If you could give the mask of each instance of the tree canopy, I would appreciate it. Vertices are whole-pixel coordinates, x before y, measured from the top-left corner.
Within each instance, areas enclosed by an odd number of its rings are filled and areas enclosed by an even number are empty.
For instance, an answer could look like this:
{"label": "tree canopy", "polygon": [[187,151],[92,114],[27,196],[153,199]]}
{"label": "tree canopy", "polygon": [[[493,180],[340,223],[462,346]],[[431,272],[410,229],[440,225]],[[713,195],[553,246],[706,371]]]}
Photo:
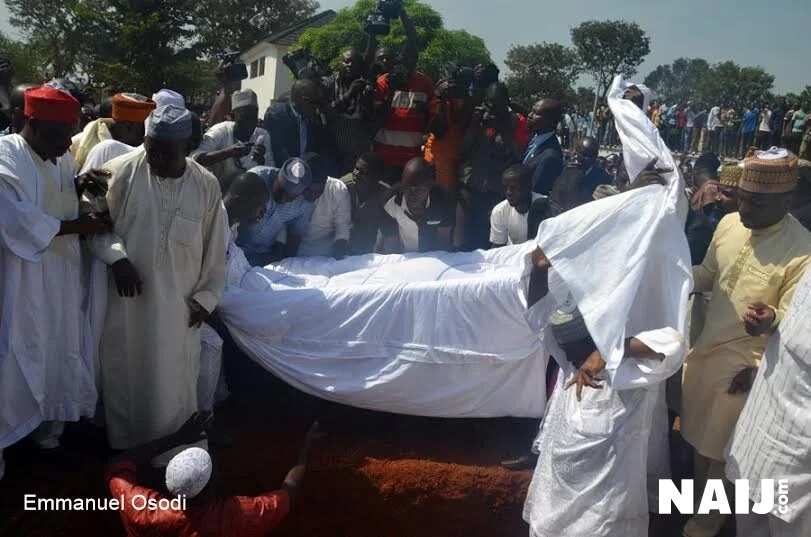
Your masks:
{"label": "tree canopy", "polygon": [[509,49],[505,62],[510,71],[506,79],[512,99],[527,108],[542,97],[553,97],[561,99],[575,96],[572,87],[582,70],[581,62],[577,50],[555,43],[541,43],[528,45],[514,45]]}
{"label": "tree canopy", "polygon": [[269,33],[293,23],[296,19],[310,16],[319,7],[315,0],[174,0],[5,0],[11,14],[11,23],[21,31],[38,60],[35,72],[44,77],[71,77],[98,88],[149,93],[161,87],[172,87],[190,97],[210,93],[216,85],[213,69],[217,55],[228,50],[244,50]]}
{"label": "tree canopy", "polygon": [[[468,65],[491,62],[490,55],[482,39],[462,30],[449,30],[444,27],[442,17],[430,6],[416,0],[405,0],[404,5],[417,30],[419,55],[418,68],[436,80],[444,74],[445,68],[451,62]],[[353,6],[341,9],[333,21],[323,27],[307,29],[295,45],[298,48],[307,48],[312,54],[325,63],[334,64],[344,49],[354,47],[364,51],[368,39],[362,28],[367,17],[374,9],[377,2],[373,0],[360,0]],[[379,45],[392,48],[397,52],[403,48],[406,38],[402,23],[398,20],[391,20],[391,32],[379,40]]]}
{"label": "tree canopy", "polygon": [[593,21],[585,21],[571,30],[571,39],[578,52],[585,71],[593,76],[599,93],[604,98],[614,76],[620,74],[627,78],[633,76],[639,66],[650,51],[650,40],[646,33],[637,23],[620,20]]}
{"label": "tree canopy", "polygon": [[682,103],[691,100],[707,104],[728,104],[738,107],[746,106],[773,98],[770,92],[775,78],[760,67],[742,67],[731,61],[722,62],[712,65],[704,59],[695,58],[691,59],[681,58],[676,60],[670,65],[660,65],[645,78],[645,84],[655,91],[659,97],[667,102]]}

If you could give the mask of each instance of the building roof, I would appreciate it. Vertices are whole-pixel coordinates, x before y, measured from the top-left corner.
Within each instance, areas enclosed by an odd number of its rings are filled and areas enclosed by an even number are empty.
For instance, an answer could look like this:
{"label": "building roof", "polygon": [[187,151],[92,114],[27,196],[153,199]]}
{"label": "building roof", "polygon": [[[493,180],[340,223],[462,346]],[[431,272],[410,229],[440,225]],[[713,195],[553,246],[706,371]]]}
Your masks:
{"label": "building roof", "polygon": [[310,28],[315,28],[323,26],[331,22],[337,15],[335,11],[331,10],[327,10],[287,28],[273,33],[264,39],[263,41],[273,44],[277,44],[285,46],[289,46],[296,42],[304,31]]}

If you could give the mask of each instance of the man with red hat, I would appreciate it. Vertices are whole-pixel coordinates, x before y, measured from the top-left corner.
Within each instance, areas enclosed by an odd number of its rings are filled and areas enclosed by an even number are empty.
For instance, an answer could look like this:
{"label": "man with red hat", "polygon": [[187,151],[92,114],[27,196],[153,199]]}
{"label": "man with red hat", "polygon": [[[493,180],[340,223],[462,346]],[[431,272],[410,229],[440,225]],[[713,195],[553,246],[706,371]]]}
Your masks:
{"label": "man with red hat", "polygon": [[134,93],[120,93],[113,96],[112,101],[112,118],[100,118],[87,124],[81,133],[73,136],[70,150],[76,161],[78,167],[83,170],[91,153],[96,146],[106,141],[111,140],[118,143],[109,142],[105,144],[103,153],[95,155],[92,164],[98,166],[111,159],[126,153],[133,148],[142,145],[144,138],[144,122],[156,105],[145,96]]}
{"label": "man with red hat", "polygon": [[36,430],[34,439],[42,449],[58,448],[64,421],[75,421],[84,416],[92,416],[95,410],[96,394],[93,363],[87,348],[86,315],[82,308],[82,281],[79,237],[109,232],[111,223],[91,215],[79,216],[79,198],[83,191],[102,193],[104,182],[96,172],[76,178],[73,158],[65,157],[79,113],[79,103],[68,93],[48,86],[26,90],[24,109],[26,121],[21,133],[0,138],[0,353],[0,478],[3,472],[2,450]]}

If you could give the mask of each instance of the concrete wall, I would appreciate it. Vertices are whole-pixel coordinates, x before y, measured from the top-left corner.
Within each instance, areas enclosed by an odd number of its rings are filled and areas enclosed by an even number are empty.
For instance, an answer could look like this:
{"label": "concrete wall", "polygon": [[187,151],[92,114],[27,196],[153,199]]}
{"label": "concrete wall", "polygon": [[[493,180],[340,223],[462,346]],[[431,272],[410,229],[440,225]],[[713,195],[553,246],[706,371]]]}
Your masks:
{"label": "concrete wall", "polygon": [[[241,88],[253,90],[257,95],[259,104],[260,116],[263,116],[268,106],[290,90],[293,82],[292,76],[288,68],[283,64],[282,57],[287,53],[288,47],[267,43],[260,43],[241,55],[242,61],[248,66],[249,78],[242,81]],[[265,66],[264,75],[250,78],[252,62],[264,56],[265,58]]]}

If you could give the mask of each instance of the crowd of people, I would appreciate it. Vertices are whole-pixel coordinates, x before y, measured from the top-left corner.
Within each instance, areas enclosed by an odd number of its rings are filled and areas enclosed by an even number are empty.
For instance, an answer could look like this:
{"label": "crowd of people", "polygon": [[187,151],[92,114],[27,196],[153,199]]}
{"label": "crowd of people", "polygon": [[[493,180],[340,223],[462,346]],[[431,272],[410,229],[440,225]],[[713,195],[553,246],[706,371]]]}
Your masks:
{"label": "crowd of people", "polygon": [[[365,53],[346,49],[334,74],[298,71],[288,99],[263,108],[251,90],[224,91],[214,111],[201,117],[188,110],[183,95],[166,88],[149,97],[133,92],[115,94],[92,110],[75,84],[60,79],[43,84],[23,81],[8,91],[7,134],[0,139],[0,476],[5,471],[1,450],[29,436],[42,451],[58,449],[65,422],[94,417],[105,427],[110,447],[125,452],[110,468],[108,480],[112,494],[160,494],[139,484],[139,464],[165,465],[168,493],[211,502],[202,495],[213,466],[205,447],[204,429],[217,398],[227,391],[220,350],[229,333],[216,314],[220,297],[251,266],[264,266],[288,258],[488,249],[533,241],[540,223],[596,200],[663,183],[668,172],[655,162],[631,178],[622,155],[600,149],[619,142],[609,106],[598,107],[595,121],[550,95],[525,111],[513,103],[495,65],[449,66],[447,77],[436,83],[417,69],[416,31],[404,9],[399,12],[409,41],[399,56],[371,41]],[[764,466],[807,477],[811,428],[808,418],[809,368],[808,317],[802,314],[811,284],[803,275],[811,259],[811,164],[794,156],[808,153],[806,112],[799,105],[755,106],[741,112],[731,107],[657,104],[644,86],[631,86],[624,96],[646,114],[670,147],[688,153],[680,164],[690,208],[685,229],[695,274],[691,351],[686,361],[681,401],[670,406],[694,450],[696,478],[756,477]],[[264,496],[229,500],[189,514],[123,512],[129,534],[172,534],[186,527],[239,527],[238,535],[261,535],[282,519],[304,473],[297,465],[280,490]],[[575,311],[551,326],[565,357],[575,366],[567,383],[577,385],[577,400],[604,389],[604,361]],[[636,535],[640,513],[626,513],[622,504],[605,522],[587,516],[575,525],[571,510],[554,509],[531,522],[533,535]],[[745,535],[809,535],[811,520],[807,504],[790,520],[767,517],[743,522],[773,528]],[[640,430],[628,391],[605,389],[616,429]],[[665,360],[674,351],[647,333],[628,338],[627,356]],[[683,530],[688,537],[716,536],[724,523],[723,515],[696,515]],[[529,305],[546,296],[549,261],[539,249],[535,255]],[[557,447],[541,435],[539,465],[553,464]],[[536,464],[537,453],[505,464],[513,469]],[[758,449],[759,443],[790,432],[794,437]],[[804,501],[809,501],[808,481],[797,481]],[[722,165],[723,158],[747,158],[739,163]],[[582,482],[598,469],[583,467]]]}

